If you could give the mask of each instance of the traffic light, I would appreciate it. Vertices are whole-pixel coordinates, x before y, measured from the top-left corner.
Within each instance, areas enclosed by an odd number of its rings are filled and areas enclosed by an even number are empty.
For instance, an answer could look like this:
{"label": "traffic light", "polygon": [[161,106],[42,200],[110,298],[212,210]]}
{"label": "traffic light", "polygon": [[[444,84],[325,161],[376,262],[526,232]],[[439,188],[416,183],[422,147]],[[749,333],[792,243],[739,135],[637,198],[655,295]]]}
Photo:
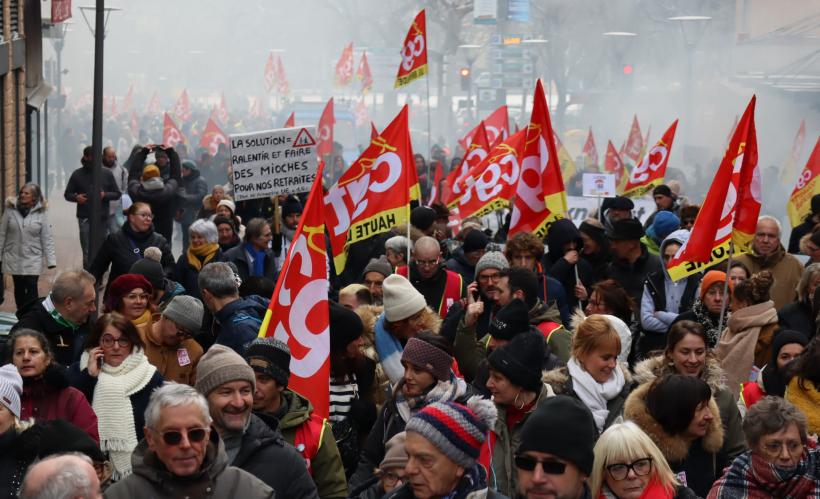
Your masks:
{"label": "traffic light", "polygon": [[634,67],[633,66],[629,64],[625,64],[623,67],[623,74],[627,75],[631,75],[633,73],[634,69]]}
{"label": "traffic light", "polygon": [[471,86],[471,72],[470,68],[466,67],[462,67],[460,70],[460,74],[461,90],[464,91],[469,91]]}

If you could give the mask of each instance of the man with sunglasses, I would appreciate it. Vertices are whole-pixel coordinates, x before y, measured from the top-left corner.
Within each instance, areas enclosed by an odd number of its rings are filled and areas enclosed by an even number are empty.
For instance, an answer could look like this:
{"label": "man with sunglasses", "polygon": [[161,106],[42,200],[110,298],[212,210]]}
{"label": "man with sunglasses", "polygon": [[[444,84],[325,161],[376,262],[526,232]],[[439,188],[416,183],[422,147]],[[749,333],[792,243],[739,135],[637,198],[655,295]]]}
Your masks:
{"label": "man with sunglasses", "polygon": [[249,473],[230,465],[224,446],[217,432],[210,429],[211,419],[205,398],[191,386],[169,382],[152,392],[146,412],[145,437],[132,454],[133,473],[106,489],[105,497],[110,499],[200,497],[236,497],[244,499],[273,499],[276,495],[271,488]]}
{"label": "man with sunglasses", "polygon": [[[308,471],[305,461],[292,445],[287,443],[279,429],[274,429],[252,413],[256,380],[254,371],[234,349],[215,343],[201,359],[196,370],[196,389],[206,397],[213,426],[223,441],[229,464],[247,471],[274,489],[279,497],[298,499],[318,499],[317,489]],[[230,496],[246,499],[237,493]]]}
{"label": "man with sunglasses", "polygon": [[173,381],[193,386],[195,382],[196,367],[203,354],[203,349],[192,337],[200,332],[203,319],[204,307],[200,300],[187,295],[181,295],[173,298],[162,312],[159,320],[153,323],[150,332],[143,329],[138,330],[144,335],[145,353],[150,363],[154,365],[166,381]]}
{"label": "man with sunglasses", "polygon": [[542,402],[530,416],[523,426],[520,443],[514,457],[515,466],[517,470],[518,498],[527,499],[550,497],[557,499],[590,499],[590,491],[587,481],[593,465],[593,449],[597,433],[592,414],[579,400],[563,395],[557,395]]}

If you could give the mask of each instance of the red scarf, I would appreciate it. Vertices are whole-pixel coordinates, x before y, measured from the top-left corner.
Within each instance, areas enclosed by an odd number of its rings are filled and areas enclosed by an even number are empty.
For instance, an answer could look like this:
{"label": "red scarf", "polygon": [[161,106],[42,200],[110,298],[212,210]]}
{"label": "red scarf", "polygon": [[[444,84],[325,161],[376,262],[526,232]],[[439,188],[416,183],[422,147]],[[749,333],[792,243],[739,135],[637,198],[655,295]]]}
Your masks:
{"label": "red scarf", "polygon": [[[656,478],[653,478],[644,490],[639,499],[673,499],[674,495],[674,487],[664,488]],[[604,485],[599,495],[599,499],[607,499],[616,498],[609,488]]]}

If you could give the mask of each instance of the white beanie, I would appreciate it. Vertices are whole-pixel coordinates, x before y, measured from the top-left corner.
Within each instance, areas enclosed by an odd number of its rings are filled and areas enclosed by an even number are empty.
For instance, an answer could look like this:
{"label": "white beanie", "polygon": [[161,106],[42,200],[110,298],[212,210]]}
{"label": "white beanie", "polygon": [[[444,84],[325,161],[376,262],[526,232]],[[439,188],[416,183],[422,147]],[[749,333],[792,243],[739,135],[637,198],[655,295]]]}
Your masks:
{"label": "white beanie", "polygon": [[406,278],[397,274],[392,274],[383,281],[383,300],[384,312],[386,320],[390,322],[397,322],[412,316],[426,307],[426,302],[424,296],[416,290]]}
{"label": "white beanie", "polygon": [[0,368],[0,403],[4,406],[19,419],[21,411],[21,395],[23,388],[23,382],[17,368],[12,364],[6,364]]}
{"label": "white beanie", "polygon": [[631,349],[632,341],[632,333],[627,324],[621,319],[615,316],[607,314],[603,314],[603,316],[616,331],[621,341],[621,351],[618,357],[618,361],[622,362],[626,362]]}

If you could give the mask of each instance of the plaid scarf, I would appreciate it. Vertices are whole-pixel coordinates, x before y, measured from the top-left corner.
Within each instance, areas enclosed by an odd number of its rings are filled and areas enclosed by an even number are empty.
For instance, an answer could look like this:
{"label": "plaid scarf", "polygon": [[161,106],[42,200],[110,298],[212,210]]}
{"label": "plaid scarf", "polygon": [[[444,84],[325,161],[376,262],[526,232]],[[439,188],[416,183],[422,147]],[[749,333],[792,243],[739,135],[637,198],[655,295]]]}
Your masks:
{"label": "plaid scarf", "polygon": [[785,469],[772,465],[753,452],[749,451],[737,457],[723,476],[713,486],[707,498],[736,499],[800,498],[816,499],[820,498],[820,450],[813,450],[806,453],[799,463],[793,468]]}

